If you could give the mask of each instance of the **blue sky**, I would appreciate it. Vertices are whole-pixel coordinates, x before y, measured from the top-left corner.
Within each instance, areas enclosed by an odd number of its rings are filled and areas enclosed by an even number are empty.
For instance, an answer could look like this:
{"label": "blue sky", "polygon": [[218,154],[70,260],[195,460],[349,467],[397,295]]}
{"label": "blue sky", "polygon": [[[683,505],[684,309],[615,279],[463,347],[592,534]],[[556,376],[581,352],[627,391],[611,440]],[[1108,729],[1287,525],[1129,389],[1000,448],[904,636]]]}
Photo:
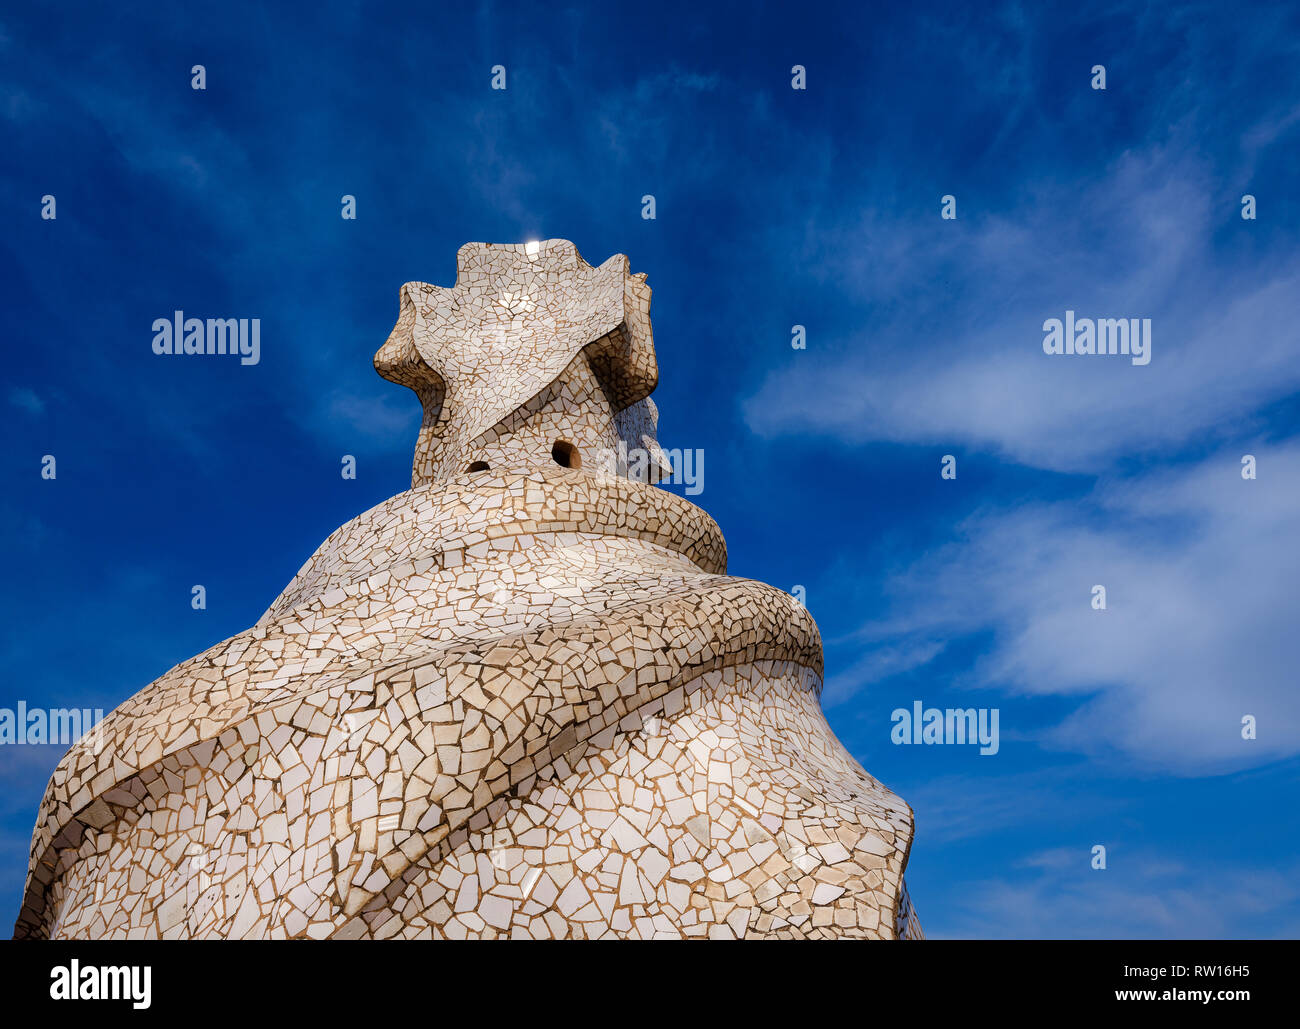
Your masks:
{"label": "blue sky", "polygon": [[[370,369],[409,279],[450,285],[460,244],[568,237],[592,264],[625,252],[653,286],[661,443],[705,451],[704,506],[727,534],[731,573],[804,589],[827,646],[827,719],[864,766],[914,805],[918,829],[907,881],[931,936],[1300,936],[1300,705],[1294,645],[1300,607],[1300,195],[1300,12],[1292,5],[773,5],[410,6],[324,2],[308,12],[227,5],[29,7],[0,15],[0,280],[5,300],[1,520],[6,566],[1,706],[114,706],[179,661],[251,625],[331,529],[407,487],[419,403]],[[16,916],[33,818],[58,747],[0,746],[0,914]],[[196,316],[261,318],[261,363],[155,357],[150,324],[178,308]],[[1041,322],[1064,314],[1153,319],[1152,362],[1044,355]],[[890,744],[891,711],[914,703],[999,709],[1001,750]],[[339,477],[341,454],[357,456],[357,480]],[[1089,607],[1094,583],[1108,587],[1106,612]],[[193,584],[207,586],[208,610],[190,609]],[[807,350],[790,348],[791,325],[807,326]],[[957,457],[957,479],[940,480],[941,455]],[[57,456],[58,479],[41,480],[42,455]],[[1258,739],[1240,739],[1242,715],[1257,717]],[[356,196],[357,220],[340,218],[341,195]],[[956,196],[958,219],[940,219],[942,195]],[[1244,193],[1257,197],[1258,219],[1239,217]],[[206,66],[207,90],[190,89],[192,65]],[[1245,453],[1259,462],[1255,482],[1238,473]],[[790,89],[794,64],[807,68],[807,90]],[[1107,90],[1090,88],[1093,65],[1106,66]],[[1108,868],[1089,867],[1095,844],[1107,846]],[[507,90],[489,88],[496,64],[507,67]],[[39,216],[45,194],[56,196],[57,220]],[[641,218],[642,195],[656,196],[657,218]]]}

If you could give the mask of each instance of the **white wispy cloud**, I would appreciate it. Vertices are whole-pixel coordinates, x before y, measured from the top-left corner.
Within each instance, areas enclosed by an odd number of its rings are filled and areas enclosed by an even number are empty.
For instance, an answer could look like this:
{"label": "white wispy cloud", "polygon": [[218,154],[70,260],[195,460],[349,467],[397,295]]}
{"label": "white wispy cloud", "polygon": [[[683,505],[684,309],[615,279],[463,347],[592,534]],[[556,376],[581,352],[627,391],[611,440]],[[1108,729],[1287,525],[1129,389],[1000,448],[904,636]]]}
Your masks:
{"label": "white wispy cloud", "polygon": [[1080,762],[1004,774],[951,774],[908,785],[904,795],[914,811],[922,847],[945,847],[954,843],[1001,834],[1028,826],[1061,828],[1060,823],[1074,823],[1099,816],[1112,817],[1127,806],[1123,795],[1107,789],[1085,774]]}
{"label": "white wispy cloud", "polygon": [[936,657],[943,648],[942,641],[927,639],[909,639],[896,646],[883,645],[874,647],[863,657],[848,668],[828,676],[822,696],[822,705],[826,708],[838,706],[848,701],[865,686],[927,664]]}
{"label": "white wispy cloud", "polygon": [[979,938],[1175,938],[1192,939],[1237,937],[1253,934],[1244,926],[1253,925],[1258,935],[1284,937],[1293,932],[1294,907],[1300,895],[1297,879],[1298,867],[1272,868],[1208,861],[1192,865],[1149,850],[1110,849],[1105,871],[1091,868],[1089,846],[1075,848],[1056,848],[1027,854],[1006,876],[972,882],[952,891],[954,907],[938,912],[927,930],[931,935]]}
{"label": "white wispy cloud", "polygon": [[9,399],[11,404],[33,415],[39,415],[45,411],[45,403],[37,393],[30,388],[14,386],[9,393]]}
{"label": "white wispy cloud", "polygon": [[[1260,254],[1225,265],[1214,250],[1215,235],[1264,231],[1239,217],[1237,199],[1198,155],[1191,126],[1173,130],[1174,139],[1117,156],[1099,183],[1055,182],[1028,188],[1013,215],[986,213],[958,198],[959,221],[941,223],[936,205],[926,216],[899,217],[889,195],[855,215],[836,207],[822,212],[800,258],[866,311],[863,328],[823,338],[784,369],[772,370],[742,405],[749,428],[762,437],[796,434],[827,436],[852,444],[883,441],[983,448],[1016,462],[1066,471],[1098,471],[1119,456],[1165,452],[1241,424],[1262,407],[1300,389],[1299,262],[1293,252]],[[1069,309],[1082,317],[1151,318],[1153,339],[1151,364],[1135,368],[1127,357],[1048,356],[1042,352],[1043,322]]]}
{"label": "white wispy cloud", "polygon": [[[1300,572],[1300,443],[1252,446],[1260,478],[1242,480],[1239,452],[1220,453],[1197,464],[1104,482],[1087,499],[982,510],[959,526],[953,542],[918,559],[884,585],[890,613],[863,627],[863,642],[884,642],[894,652],[924,654],[942,641],[988,632],[993,642],[957,685],[997,689],[1024,696],[1074,696],[1080,704],[1067,719],[1036,734],[1044,746],[1091,754],[1115,754],[1136,765],[1189,776],[1249,767],[1300,753],[1300,694],[1295,687],[1293,643]],[[856,688],[892,672],[890,660],[848,678]],[[1107,610],[1091,608],[1094,585],[1107,589]],[[1256,718],[1258,739],[1242,740],[1242,718]]]}
{"label": "white wispy cloud", "polygon": [[356,433],[402,448],[412,447],[421,421],[421,409],[418,401],[412,394],[385,387],[382,392],[364,394],[336,391],[329,395],[327,421],[338,428],[338,434]]}

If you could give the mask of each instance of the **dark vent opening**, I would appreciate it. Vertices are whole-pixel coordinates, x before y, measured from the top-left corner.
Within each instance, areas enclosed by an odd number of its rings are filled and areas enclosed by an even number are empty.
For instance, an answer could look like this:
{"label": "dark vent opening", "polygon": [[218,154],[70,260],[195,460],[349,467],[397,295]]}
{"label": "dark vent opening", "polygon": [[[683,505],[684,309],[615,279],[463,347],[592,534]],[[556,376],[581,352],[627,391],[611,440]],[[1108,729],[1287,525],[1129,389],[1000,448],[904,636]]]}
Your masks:
{"label": "dark vent opening", "polygon": [[556,440],[552,448],[552,456],[555,462],[562,467],[571,468],[581,468],[581,457],[576,447],[564,440]]}

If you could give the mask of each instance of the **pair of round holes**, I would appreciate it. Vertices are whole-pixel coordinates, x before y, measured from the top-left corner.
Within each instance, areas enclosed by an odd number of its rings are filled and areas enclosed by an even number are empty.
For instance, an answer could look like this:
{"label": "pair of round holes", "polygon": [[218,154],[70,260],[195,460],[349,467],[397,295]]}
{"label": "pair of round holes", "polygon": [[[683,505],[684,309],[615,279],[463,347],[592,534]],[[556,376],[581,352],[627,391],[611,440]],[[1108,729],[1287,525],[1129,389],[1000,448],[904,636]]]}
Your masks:
{"label": "pair of round holes", "polygon": [[[581,468],[581,455],[574,445],[564,440],[556,440],[553,445],[551,453],[553,459],[557,465],[567,468]],[[483,461],[474,461],[467,467],[466,472],[470,473],[486,471],[490,470],[490,465]]]}

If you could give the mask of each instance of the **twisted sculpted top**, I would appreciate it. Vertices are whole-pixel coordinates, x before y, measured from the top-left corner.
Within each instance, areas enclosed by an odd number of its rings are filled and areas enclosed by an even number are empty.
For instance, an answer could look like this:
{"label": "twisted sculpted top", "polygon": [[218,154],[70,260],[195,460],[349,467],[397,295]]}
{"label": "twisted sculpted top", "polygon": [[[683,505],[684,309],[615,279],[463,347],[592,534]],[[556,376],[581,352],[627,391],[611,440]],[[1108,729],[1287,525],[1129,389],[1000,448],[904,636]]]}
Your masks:
{"label": "twisted sculpted top", "polygon": [[911,840],[911,810],[852,760],[820,714],[821,643],[811,616],[784,592],[725,574],[726,546],[713,519],[683,499],[623,475],[606,457],[623,446],[649,452],[652,477],[668,470],[654,437],[656,367],[649,317],[650,289],[620,255],[592,269],[566,240],[523,245],[462,247],[455,288],[404,285],[398,324],[374,359],[380,374],[415,390],[425,409],[409,489],[334,531],[253,627],[176,667],[123,704],[59,763],[40,807],[17,936],[73,938],[113,936],[224,937],[919,935],[902,880]]}

